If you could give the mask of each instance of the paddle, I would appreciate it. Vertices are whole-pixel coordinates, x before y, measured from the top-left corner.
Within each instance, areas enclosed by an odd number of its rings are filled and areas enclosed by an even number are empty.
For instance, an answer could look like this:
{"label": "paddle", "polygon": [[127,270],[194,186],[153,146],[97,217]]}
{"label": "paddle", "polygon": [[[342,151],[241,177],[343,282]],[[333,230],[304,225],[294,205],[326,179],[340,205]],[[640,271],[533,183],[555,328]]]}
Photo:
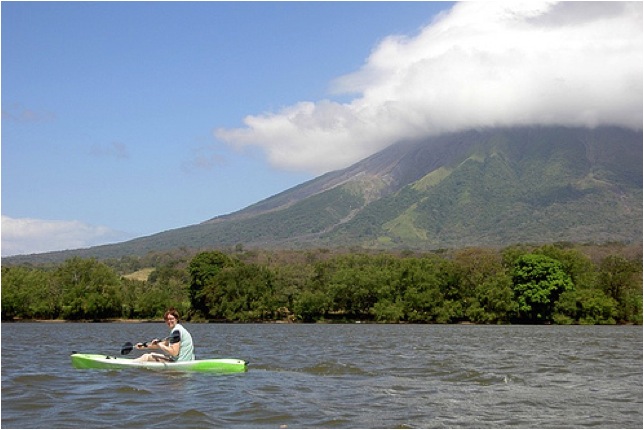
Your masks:
{"label": "paddle", "polygon": [[[163,339],[156,341],[159,342],[169,341],[171,343],[175,343],[180,341],[180,334],[177,332],[173,332],[171,335]],[[126,342],[121,349],[121,355],[126,355],[130,353],[135,348],[131,342]],[[144,342],[141,346],[148,347],[148,342]],[[150,341],[153,342],[155,341]]]}

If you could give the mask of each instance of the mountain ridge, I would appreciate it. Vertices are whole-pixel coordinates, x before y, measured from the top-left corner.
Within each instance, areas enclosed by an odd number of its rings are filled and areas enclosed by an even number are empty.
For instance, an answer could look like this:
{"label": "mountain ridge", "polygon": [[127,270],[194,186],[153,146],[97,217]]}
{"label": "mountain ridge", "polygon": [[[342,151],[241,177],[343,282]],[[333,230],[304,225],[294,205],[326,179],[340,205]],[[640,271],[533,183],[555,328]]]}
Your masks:
{"label": "mountain ridge", "polygon": [[578,127],[523,127],[476,129],[397,143],[344,169],[327,173],[235,212],[210,219],[200,223],[117,244],[46,254],[50,258],[62,258],[69,255],[91,256],[105,258],[178,248],[223,248],[238,245],[261,248],[357,247],[390,249],[395,248],[431,249],[470,246],[500,246],[521,242],[571,241],[575,242],[642,241],[642,132],[616,127],[579,128]]}
{"label": "mountain ridge", "polygon": [[[416,146],[419,141],[403,141],[394,144],[346,168],[326,173],[320,176],[251,205],[238,211],[215,217],[202,223],[209,223],[262,214],[275,210],[284,209],[296,202],[319,193],[344,184],[359,177],[363,178],[372,183],[380,182],[381,186],[376,188],[376,193],[372,198],[376,199],[384,194],[397,191],[408,182],[418,179],[414,173],[409,174],[409,169],[401,168],[401,164],[408,165],[410,160],[418,159],[419,150]],[[427,161],[426,153],[424,156],[420,162]],[[367,180],[370,178],[378,178],[371,181]]]}

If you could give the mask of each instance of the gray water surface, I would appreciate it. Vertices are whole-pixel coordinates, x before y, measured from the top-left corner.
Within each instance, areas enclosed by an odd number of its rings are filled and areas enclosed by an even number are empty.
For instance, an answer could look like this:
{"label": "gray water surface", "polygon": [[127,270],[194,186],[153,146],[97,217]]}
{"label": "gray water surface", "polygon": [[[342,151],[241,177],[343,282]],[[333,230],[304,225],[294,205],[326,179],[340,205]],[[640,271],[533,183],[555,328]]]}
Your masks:
{"label": "gray water surface", "polygon": [[166,329],[162,323],[118,323],[104,324],[66,323],[2,323],[2,428],[443,428],[642,428],[642,327],[602,326],[491,326],[417,325],[185,324],[196,342],[198,358],[215,357],[240,358],[251,362],[247,373],[228,375],[165,373],[141,370],[79,370],[72,368],[69,357],[71,351],[117,355],[124,342],[138,342],[165,335]]}

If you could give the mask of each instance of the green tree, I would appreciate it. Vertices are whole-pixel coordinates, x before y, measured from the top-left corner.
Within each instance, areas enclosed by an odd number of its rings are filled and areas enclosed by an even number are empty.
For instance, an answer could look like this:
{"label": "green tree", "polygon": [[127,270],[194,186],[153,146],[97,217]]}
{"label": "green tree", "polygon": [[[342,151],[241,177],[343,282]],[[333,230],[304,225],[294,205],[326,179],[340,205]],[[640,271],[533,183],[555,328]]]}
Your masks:
{"label": "green tree", "polygon": [[312,322],[323,318],[327,312],[330,306],[330,301],[328,296],[324,292],[307,290],[303,291],[294,299],[293,310],[298,319],[304,322]]}
{"label": "green tree", "polygon": [[555,304],[562,293],[573,288],[573,283],[560,262],[544,255],[536,254],[525,254],[518,258],[512,272],[513,288],[518,305],[519,319],[529,322],[547,322],[552,320]]}
{"label": "green tree", "polygon": [[140,318],[144,318],[148,316],[141,313],[138,308],[138,302],[141,296],[141,291],[146,287],[146,282],[137,280],[123,278],[121,279],[122,295],[122,317],[130,319]]}
{"label": "green tree", "polygon": [[600,287],[607,295],[615,300],[617,305],[616,319],[621,322],[629,322],[642,323],[642,268],[641,261],[635,262],[620,256],[611,255],[602,260],[600,266],[599,283]]}
{"label": "green tree", "polygon": [[73,257],[62,264],[54,273],[54,278],[62,293],[63,304],[62,309],[62,316],[66,319],[92,319],[97,320],[122,316],[122,301],[120,280],[112,268],[94,259],[83,259],[79,257]]}
{"label": "green tree", "polygon": [[587,289],[571,290],[562,293],[556,304],[555,309],[554,321],[558,324],[615,324],[616,301],[608,296],[599,289]]}
{"label": "green tree", "polygon": [[561,245],[545,245],[534,251],[534,253],[543,254],[560,262],[564,271],[569,275],[574,285],[575,289],[588,288],[594,288],[597,281],[597,272],[595,267],[590,258],[579,251],[575,249],[566,249]]}
{"label": "green tree", "polygon": [[228,320],[251,321],[272,318],[283,304],[272,303],[271,299],[273,291],[273,278],[271,273],[267,268],[252,264],[245,264],[238,262],[222,269],[215,278],[216,288],[207,288],[203,291],[210,317],[223,318]]}
{"label": "green tree", "polygon": [[216,287],[212,284],[223,268],[232,264],[232,260],[224,253],[216,251],[198,253],[190,262],[188,266],[188,271],[190,275],[189,298],[192,310],[204,316],[208,315],[209,311],[206,301],[204,290],[207,286],[210,290]]}
{"label": "green tree", "polygon": [[445,259],[440,259],[437,264],[436,268],[441,292],[443,297],[440,310],[440,322],[449,323],[463,321],[465,316],[465,310],[469,291],[463,288],[461,271],[455,262]]}
{"label": "green tree", "polygon": [[400,300],[393,302],[389,299],[380,299],[373,307],[372,312],[376,320],[376,321],[387,322],[399,322],[404,318],[405,314],[405,306],[404,302]]}
{"label": "green tree", "polygon": [[182,315],[189,316],[191,308],[189,289],[190,283],[190,278],[187,269],[177,267],[178,261],[172,261],[161,265],[154,270],[150,275],[148,281],[149,285],[147,289],[148,301],[154,305],[154,316],[161,317],[170,305],[173,307]]}
{"label": "green tree", "polygon": [[501,323],[507,323],[517,307],[514,297],[511,277],[503,264],[502,255],[493,249],[473,248],[456,251],[454,259],[461,271],[461,281],[465,304],[465,314],[471,322],[488,324]]}
{"label": "green tree", "polygon": [[[278,307],[278,318],[282,319],[291,317],[302,313],[295,310],[295,302],[297,298],[306,292],[311,288],[312,280],[315,275],[315,271],[313,265],[308,263],[302,264],[289,263],[278,267],[273,270],[275,287],[274,300],[278,303],[282,304],[282,308]],[[323,293],[324,299],[327,295]]]}
{"label": "green tree", "polygon": [[60,306],[60,295],[51,282],[49,274],[39,269],[33,269],[21,267],[2,267],[2,320],[10,320],[16,318],[22,318],[26,319],[37,318],[53,319],[58,317]]}
{"label": "green tree", "polygon": [[428,323],[432,322],[445,323],[449,321],[449,316],[445,312],[446,307],[443,307],[444,296],[441,290],[441,280],[439,276],[439,271],[436,265],[436,259],[430,258],[422,258],[413,262],[408,268],[404,299],[406,320],[415,323]]}
{"label": "green tree", "polygon": [[363,319],[369,316],[370,310],[376,301],[376,291],[378,287],[377,276],[371,269],[368,262],[368,257],[359,255],[360,256],[343,256],[335,260],[333,270],[330,271],[330,276],[328,282],[328,291],[330,295],[332,306],[332,311],[339,315],[344,315],[351,318]]}
{"label": "green tree", "polygon": [[512,287],[512,279],[508,274],[502,273],[498,273],[487,277],[474,287],[473,294],[469,300],[468,307],[466,313],[470,321],[475,323],[494,324],[508,323],[519,307],[514,299],[514,293]]}

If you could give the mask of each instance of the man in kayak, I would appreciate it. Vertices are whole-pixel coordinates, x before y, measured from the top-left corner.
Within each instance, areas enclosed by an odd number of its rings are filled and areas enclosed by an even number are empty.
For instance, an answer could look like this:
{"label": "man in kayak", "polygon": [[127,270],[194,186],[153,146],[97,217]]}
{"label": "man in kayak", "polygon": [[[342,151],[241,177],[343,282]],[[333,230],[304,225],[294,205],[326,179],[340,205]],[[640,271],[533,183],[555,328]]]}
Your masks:
{"label": "man in kayak", "polygon": [[173,307],[164,313],[164,320],[170,329],[171,333],[167,339],[162,341],[155,339],[148,344],[137,343],[135,347],[140,350],[147,349],[154,349],[161,350],[163,353],[147,353],[136,359],[136,361],[189,361],[195,359],[194,351],[194,347],[190,333],[179,323],[179,314]]}

